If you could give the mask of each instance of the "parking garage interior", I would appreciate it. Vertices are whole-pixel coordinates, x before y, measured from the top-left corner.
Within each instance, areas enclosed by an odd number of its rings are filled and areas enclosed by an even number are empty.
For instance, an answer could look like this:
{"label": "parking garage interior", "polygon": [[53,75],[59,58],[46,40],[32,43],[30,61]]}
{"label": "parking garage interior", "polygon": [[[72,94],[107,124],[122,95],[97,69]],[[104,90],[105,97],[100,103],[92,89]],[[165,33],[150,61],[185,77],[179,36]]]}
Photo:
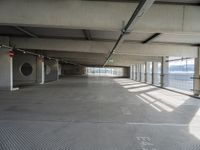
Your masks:
{"label": "parking garage interior", "polygon": [[0,0],[0,150],[7,150],[118,150],[200,150],[200,16],[200,0],[194,0],[70,0],[52,1],[10,0]]}

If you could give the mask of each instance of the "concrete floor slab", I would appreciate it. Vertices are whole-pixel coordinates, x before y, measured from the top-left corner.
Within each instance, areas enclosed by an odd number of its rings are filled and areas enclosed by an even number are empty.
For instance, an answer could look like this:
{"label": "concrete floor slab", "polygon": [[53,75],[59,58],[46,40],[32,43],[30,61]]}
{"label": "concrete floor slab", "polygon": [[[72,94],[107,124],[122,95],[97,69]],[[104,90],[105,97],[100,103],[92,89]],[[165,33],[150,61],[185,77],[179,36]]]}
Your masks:
{"label": "concrete floor slab", "polygon": [[58,82],[54,82],[41,86],[27,87],[19,91],[11,92],[0,91],[0,149],[6,150],[15,149],[23,150],[32,149],[50,149],[55,150],[59,149],[70,150],[87,150],[91,149],[106,150],[182,150],[200,150],[200,100],[184,95],[127,79],[122,78],[84,77],[71,77],[62,79]]}

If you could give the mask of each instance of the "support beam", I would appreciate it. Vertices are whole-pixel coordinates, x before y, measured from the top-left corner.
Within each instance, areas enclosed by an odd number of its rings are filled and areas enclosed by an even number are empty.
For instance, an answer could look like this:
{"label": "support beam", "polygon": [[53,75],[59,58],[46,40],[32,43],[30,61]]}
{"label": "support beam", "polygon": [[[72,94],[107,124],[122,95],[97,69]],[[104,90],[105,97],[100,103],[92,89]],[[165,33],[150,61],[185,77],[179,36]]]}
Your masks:
{"label": "support beam", "polygon": [[84,35],[87,40],[92,40],[92,36],[89,30],[82,30]]}
{"label": "support beam", "polygon": [[[69,64],[75,64],[84,65],[88,65],[101,66],[103,62],[104,61],[87,60],[78,60],[78,59],[71,61],[71,59]],[[116,64],[114,64],[112,65],[116,66]],[[64,61],[66,62],[69,60]],[[118,63],[117,65],[119,65]]]}
{"label": "support beam", "polygon": [[130,66],[130,65],[135,63],[140,64],[144,63],[146,61],[156,61],[161,62],[161,57],[155,57],[141,56],[133,55],[135,56],[131,55],[133,56],[129,55],[131,56],[127,55],[120,55],[117,54],[113,55],[111,59],[109,59],[113,61],[110,61],[107,65],[111,66],[117,64],[126,66]]}
{"label": "support beam", "polygon": [[152,84],[152,62],[148,61],[146,66],[147,68],[147,83]]}
{"label": "support beam", "polygon": [[140,64],[137,64],[137,81],[140,82]]}
{"label": "support beam", "polygon": [[130,68],[130,79],[133,80],[133,65],[131,65]]}
{"label": "support beam", "polygon": [[154,67],[155,67],[153,62],[151,62],[151,67],[152,65],[151,72],[151,76],[152,80],[151,78],[151,84],[154,84],[155,83],[154,79],[155,79]]}
{"label": "support beam", "polygon": [[38,38],[38,36],[33,33],[31,33],[31,32],[26,30],[23,28],[18,26],[14,26],[14,28],[23,33],[33,38]]}
{"label": "support beam", "polygon": [[131,65],[131,72],[130,70],[131,74],[131,80],[134,80],[134,65]]}
{"label": "support beam", "polygon": [[[107,54],[112,47],[114,43],[113,42],[97,41],[72,40],[63,39],[59,39],[37,38],[25,38],[13,37],[9,39],[11,44],[17,48],[28,49],[39,50],[43,49],[42,50],[72,52],[94,53],[104,54]],[[132,55],[155,56],[168,56],[187,57],[197,57],[197,53],[198,47],[192,46],[179,45],[163,44],[148,44],[134,43],[126,42],[122,44],[116,49],[115,55],[116,54]]]}
{"label": "support beam", "polygon": [[52,51],[43,51],[43,52],[46,56],[60,58],[65,58],[69,60],[72,59],[90,59],[95,60],[93,59],[100,60],[105,59],[105,54],[90,53],[78,52],[71,52],[55,51],[56,52]]}
{"label": "support beam", "polygon": [[138,81],[142,82],[142,67],[140,63],[139,66],[139,70],[140,80]]}
{"label": "support beam", "polygon": [[139,65],[141,65],[141,82],[144,82],[145,80],[145,63]]}
{"label": "support beam", "polygon": [[153,84],[156,85],[160,85],[160,83],[159,78],[160,80],[159,76],[158,78],[159,72],[158,62],[152,62],[153,64],[152,63],[153,71],[152,69],[153,75]]}
{"label": "support beam", "polygon": [[57,70],[57,80],[59,80],[59,62],[60,61],[56,60]]}
{"label": "support beam", "polygon": [[165,60],[167,60],[167,57],[162,57],[161,68],[161,87],[163,87],[163,88],[168,86],[168,81],[169,67],[169,63]]}
{"label": "support beam", "polygon": [[145,44],[150,42],[156,38],[157,38],[162,34],[160,33],[156,33],[154,34],[148,38],[144,41],[141,43]]}
{"label": "support beam", "polygon": [[135,81],[138,81],[138,67],[136,63],[135,66]]}
{"label": "support beam", "polygon": [[20,48],[20,47],[24,49],[45,50],[61,51],[70,52],[78,52],[97,53],[107,53],[112,46],[112,42],[106,42],[94,41],[76,40],[58,39],[37,38],[36,38],[11,38],[11,43],[13,46],[14,44],[16,48]]}
{"label": "support beam", "polygon": [[133,63],[132,68],[132,80],[135,80],[135,65]]}
{"label": "support beam", "polygon": [[[110,58],[113,59],[114,63],[116,61],[126,62],[137,61],[143,62],[146,61],[161,62],[162,58],[161,60],[161,57],[157,56],[145,56],[131,55],[116,54],[115,54]],[[107,64],[112,64],[111,62]]]}
{"label": "support beam", "polygon": [[135,64],[134,67],[134,80],[137,81],[137,64]]}
{"label": "support beam", "polygon": [[165,44],[153,44],[155,43],[149,44],[129,43],[127,43],[129,42],[123,44],[117,49],[115,54],[122,54],[137,55],[154,56],[169,56],[186,57],[191,57],[195,58],[197,57],[197,53],[198,47],[192,46],[179,45]]}
{"label": "support beam", "polygon": [[145,74],[144,81],[146,84],[147,82],[147,75],[148,71],[147,66],[147,62],[145,62],[145,72],[144,76]]}
{"label": "support beam", "polygon": [[132,80],[135,80],[135,66],[136,65],[132,64]]}

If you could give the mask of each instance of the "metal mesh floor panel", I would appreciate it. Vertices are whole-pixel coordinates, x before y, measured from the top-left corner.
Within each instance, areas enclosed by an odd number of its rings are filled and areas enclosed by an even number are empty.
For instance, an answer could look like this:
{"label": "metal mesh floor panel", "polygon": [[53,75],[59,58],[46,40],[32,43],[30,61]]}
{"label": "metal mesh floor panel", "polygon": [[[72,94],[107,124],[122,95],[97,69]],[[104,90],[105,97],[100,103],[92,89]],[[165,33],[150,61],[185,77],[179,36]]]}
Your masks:
{"label": "metal mesh floor panel", "polygon": [[[191,150],[200,150],[200,145],[199,140],[192,137],[194,136],[188,134],[187,127],[166,127],[150,125],[131,125],[127,124],[105,123],[74,123],[38,122],[37,123],[31,122],[26,122],[20,121],[16,122],[8,121],[0,121],[1,126],[0,129],[0,149],[3,150],[57,150],[126,150]],[[200,128],[193,127],[198,131],[200,131]]]}
{"label": "metal mesh floor panel", "polygon": [[26,87],[23,89],[11,93],[3,91],[0,92],[0,150],[200,150],[200,103],[199,99],[192,98],[187,96],[151,86],[146,84],[133,81],[128,79],[96,78],[89,78],[71,77],[41,86]]}

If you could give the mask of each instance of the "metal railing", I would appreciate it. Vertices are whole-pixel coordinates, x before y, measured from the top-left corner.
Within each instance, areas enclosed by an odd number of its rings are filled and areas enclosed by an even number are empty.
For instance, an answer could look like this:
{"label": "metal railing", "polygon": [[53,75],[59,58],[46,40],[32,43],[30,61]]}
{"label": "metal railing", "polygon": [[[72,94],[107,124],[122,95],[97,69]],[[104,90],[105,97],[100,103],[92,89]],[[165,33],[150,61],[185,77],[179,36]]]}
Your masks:
{"label": "metal railing", "polygon": [[168,85],[166,86],[179,89],[183,90],[190,91],[193,89],[193,73],[172,73],[168,74]]}

